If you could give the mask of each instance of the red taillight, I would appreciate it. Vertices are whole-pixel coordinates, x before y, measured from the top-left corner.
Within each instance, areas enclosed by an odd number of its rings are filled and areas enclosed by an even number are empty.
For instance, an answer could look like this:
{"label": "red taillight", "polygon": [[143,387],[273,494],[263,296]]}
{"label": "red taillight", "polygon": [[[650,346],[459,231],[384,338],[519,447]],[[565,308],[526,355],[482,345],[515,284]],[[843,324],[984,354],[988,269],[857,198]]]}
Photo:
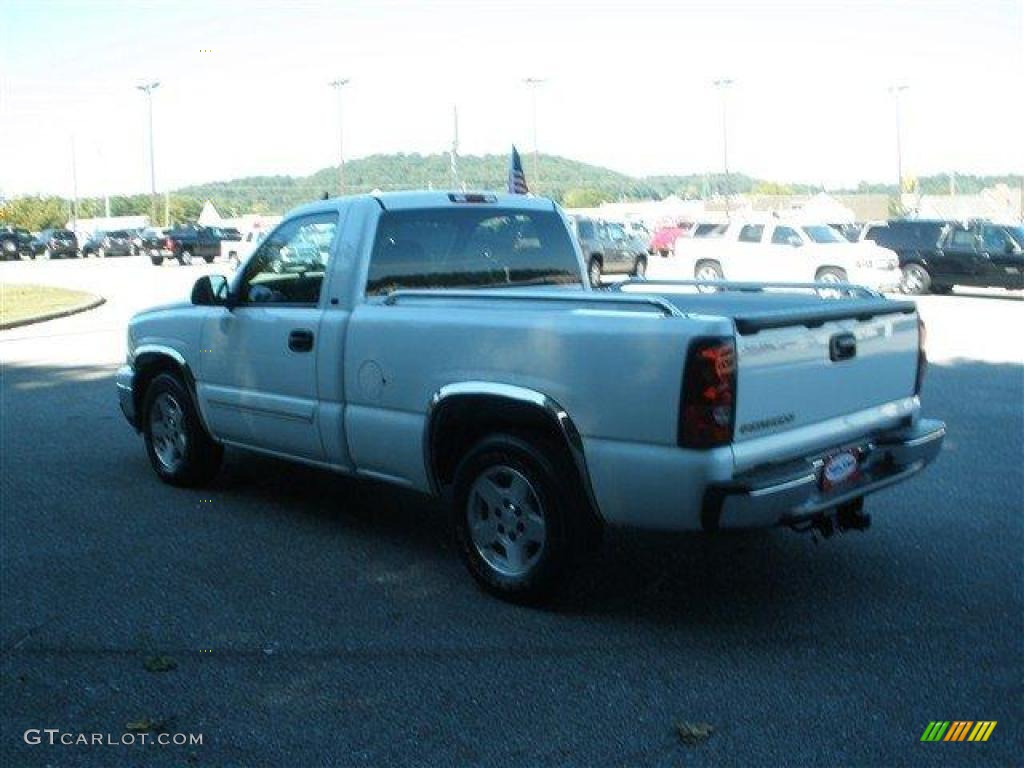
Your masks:
{"label": "red taillight", "polygon": [[915,383],[915,394],[919,395],[922,390],[923,382],[927,369],[926,342],[926,327],[920,316],[918,316],[918,355],[916,376]]}
{"label": "red taillight", "polygon": [[732,439],[735,413],[736,385],[736,356],[734,339],[726,337],[696,339],[690,346],[683,381],[678,441],[681,446],[691,448],[709,448],[729,443]]}
{"label": "red taillight", "polygon": [[173,250],[175,246],[175,241],[171,238],[166,238],[165,245],[166,249]]}

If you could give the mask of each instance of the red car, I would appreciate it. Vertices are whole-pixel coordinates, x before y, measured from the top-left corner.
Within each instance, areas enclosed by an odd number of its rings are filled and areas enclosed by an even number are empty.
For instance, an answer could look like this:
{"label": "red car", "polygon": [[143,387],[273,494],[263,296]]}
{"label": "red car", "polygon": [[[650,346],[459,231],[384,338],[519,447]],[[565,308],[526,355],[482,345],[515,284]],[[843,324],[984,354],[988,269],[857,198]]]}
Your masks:
{"label": "red car", "polygon": [[677,223],[665,226],[659,227],[655,232],[651,239],[650,248],[653,253],[657,253],[663,257],[667,257],[672,253],[675,243],[678,238],[688,236],[692,228],[692,224],[685,222],[677,222]]}

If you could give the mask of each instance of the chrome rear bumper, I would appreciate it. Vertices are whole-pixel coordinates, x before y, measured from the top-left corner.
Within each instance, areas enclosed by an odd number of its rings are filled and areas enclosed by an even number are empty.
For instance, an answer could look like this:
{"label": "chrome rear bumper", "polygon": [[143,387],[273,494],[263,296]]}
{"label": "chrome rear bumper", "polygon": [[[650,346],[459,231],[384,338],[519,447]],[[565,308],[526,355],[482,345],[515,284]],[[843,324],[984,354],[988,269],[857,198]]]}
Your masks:
{"label": "chrome rear bumper", "polygon": [[836,450],[856,447],[861,453],[859,474],[855,479],[829,491],[822,490],[819,480],[827,452],[783,465],[749,473],[726,483],[712,485],[705,494],[701,523],[707,530],[766,527],[800,521],[911,477],[936,458],[941,449],[945,434],[945,425],[942,421],[921,419],[916,425],[874,436],[852,446],[837,446]]}

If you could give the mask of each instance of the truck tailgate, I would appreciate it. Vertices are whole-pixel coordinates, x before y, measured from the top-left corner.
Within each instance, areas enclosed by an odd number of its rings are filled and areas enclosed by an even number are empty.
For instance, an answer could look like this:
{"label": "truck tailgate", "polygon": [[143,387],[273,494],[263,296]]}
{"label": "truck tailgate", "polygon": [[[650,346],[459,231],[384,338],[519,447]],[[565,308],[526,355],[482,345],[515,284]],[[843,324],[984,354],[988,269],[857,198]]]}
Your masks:
{"label": "truck tailgate", "polygon": [[914,396],[918,361],[918,320],[911,304],[875,300],[878,311],[855,314],[839,311],[847,302],[832,302],[819,313],[808,307],[799,313],[768,313],[734,317],[737,328],[737,384],[735,438],[736,444],[842,416]]}

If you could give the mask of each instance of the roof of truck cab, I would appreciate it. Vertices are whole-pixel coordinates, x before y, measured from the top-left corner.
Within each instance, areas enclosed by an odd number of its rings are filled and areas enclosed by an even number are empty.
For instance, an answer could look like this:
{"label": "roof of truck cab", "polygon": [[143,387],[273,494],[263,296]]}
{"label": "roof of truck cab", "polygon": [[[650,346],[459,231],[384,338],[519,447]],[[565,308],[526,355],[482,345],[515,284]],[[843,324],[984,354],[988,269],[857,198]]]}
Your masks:
{"label": "roof of truck cab", "polygon": [[[550,198],[491,192],[465,192],[454,190],[450,191],[401,191],[336,197],[305,204],[289,211],[287,216],[339,210],[344,206],[358,200],[374,200],[386,210],[401,210],[434,208],[490,206],[523,210],[539,210],[550,211],[554,209],[554,204]],[[487,201],[475,202],[459,201],[467,196],[484,196]]]}

